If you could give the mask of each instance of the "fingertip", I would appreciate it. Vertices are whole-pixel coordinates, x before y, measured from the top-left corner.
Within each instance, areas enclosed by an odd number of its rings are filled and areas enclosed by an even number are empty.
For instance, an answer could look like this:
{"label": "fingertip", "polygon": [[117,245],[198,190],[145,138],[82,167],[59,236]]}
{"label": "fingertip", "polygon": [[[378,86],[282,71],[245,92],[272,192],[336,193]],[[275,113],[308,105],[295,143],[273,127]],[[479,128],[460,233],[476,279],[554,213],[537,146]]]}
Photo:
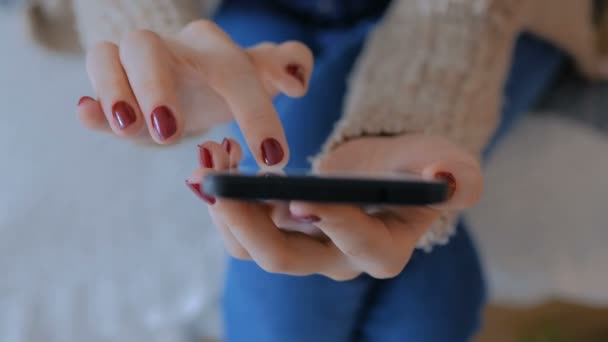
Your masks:
{"label": "fingertip", "polygon": [[452,198],[454,195],[457,189],[457,183],[455,178],[453,174],[449,172],[443,171],[439,171],[432,177],[435,179],[444,182],[447,186],[448,200]]}
{"label": "fingertip", "polygon": [[96,100],[89,96],[82,96],[79,100],[77,106],[78,107],[80,108],[81,106],[89,104],[96,102],[97,102]]}
{"label": "fingertip", "polygon": [[236,140],[229,138],[224,138],[221,145],[225,152],[227,152],[229,156],[229,168],[236,168],[242,159],[242,149],[240,145]]}
{"label": "fingertip", "polygon": [[193,171],[191,175],[186,179],[186,182],[193,183],[202,183],[203,180],[206,175],[207,174],[212,171],[208,169],[201,167]]}
{"label": "fingertip", "polygon": [[131,88],[129,77],[126,75],[120,55],[120,49],[115,43],[103,42],[95,46],[90,52],[90,57],[87,61],[87,66],[90,80],[99,100],[101,111],[104,113],[107,123],[114,134],[120,137],[133,138],[140,132],[145,120],[142,115],[141,110]]}
{"label": "fingertip", "polygon": [[295,41],[289,41],[279,45],[279,50],[287,56],[291,56],[295,58],[304,69],[305,75],[308,80],[314,68],[314,56],[311,49],[308,46],[301,42]]}
{"label": "fingertip", "polygon": [[198,157],[200,166],[204,168],[211,169],[219,171],[228,169],[230,165],[229,164],[229,155],[224,149],[223,145],[213,141],[207,141],[202,144],[198,145]]}
{"label": "fingertip", "polygon": [[232,144],[230,140],[228,138],[224,138],[222,141],[221,145],[225,152],[227,152],[229,155],[232,149]]}
{"label": "fingertip", "polygon": [[290,76],[296,80],[304,87],[306,87],[307,83],[307,78],[305,74],[305,70],[303,66],[297,63],[288,63],[285,68],[285,72]]}
{"label": "fingertip", "polygon": [[217,202],[216,198],[206,193],[204,190],[202,181],[198,181],[186,180],[185,183],[188,188],[200,199],[207,203],[209,205],[213,205]]}
{"label": "fingertip", "polygon": [[134,106],[125,101],[120,100],[112,104],[110,111],[112,119],[112,129],[116,135],[123,137],[132,137],[139,133],[144,123],[143,121],[137,113]]}
{"label": "fingertip", "polygon": [[185,184],[197,197],[205,202],[210,205],[214,205],[216,203],[217,199],[213,196],[205,192],[204,186],[205,177],[210,173],[214,171],[213,169],[209,169],[201,167],[197,169],[185,180]]}
{"label": "fingertip", "polygon": [[259,159],[260,165],[272,167],[277,168],[282,168],[288,163],[289,157],[289,150],[285,148],[286,144],[281,143],[278,139],[270,137],[263,140],[260,145],[260,152]]}
{"label": "fingertip", "polygon": [[83,126],[88,129],[102,131],[109,130],[109,126],[106,119],[101,106],[98,101],[88,96],[83,96],[79,101],[77,107],[77,114],[80,121]]}
{"label": "fingertip", "polygon": [[294,201],[290,202],[289,209],[292,215],[299,217],[309,217],[311,216],[318,217],[322,220],[330,222],[333,221],[347,219],[355,216],[352,215],[363,213],[360,207],[347,204],[334,204],[310,202]]}
{"label": "fingertip", "polygon": [[309,74],[306,70],[301,64],[297,63],[288,63],[284,68],[285,77],[279,85],[280,90],[285,94],[290,97],[296,98],[303,97],[307,93],[309,82]]}
{"label": "fingertip", "polygon": [[314,66],[314,60],[312,52],[305,44],[294,41],[289,41],[278,46],[279,53],[284,64],[283,71],[284,78],[279,86],[280,90],[287,95],[295,98],[304,96],[307,92]]}
{"label": "fingertip", "polygon": [[305,69],[299,63],[289,62],[281,66],[276,67],[277,71],[275,71],[270,75],[266,76],[264,80],[267,88],[271,90],[271,94],[274,96],[280,93],[292,98],[299,98],[304,96],[308,90],[309,79],[306,75]]}
{"label": "fingertip", "polygon": [[442,181],[447,183],[448,189],[448,198],[445,202],[433,207],[442,209],[461,210],[468,209],[474,205],[480,200],[483,189],[483,177],[480,170],[474,166],[464,164],[449,168],[444,165],[437,165],[428,167],[424,169],[422,174],[425,179]]}
{"label": "fingertip", "polygon": [[310,203],[297,201],[291,201],[289,204],[289,210],[291,214],[292,215],[298,217],[303,217],[310,216],[313,210],[311,209],[313,209]]}
{"label": "fingertip", "polygon": [[[285,135],[280,118],[262,81],[251,65],[245,65],[238,67],[234,65],[221,65],[217,68],[226,68],[225,72],[216,72],[223,77],[212,76],[209,83],[225,100],[244,136],[248,146],[260,167],[282,167],[286,165],[289,157]],[[270,56],[270,60],[265,66],[271,74],[276,75],[275,69],[284,65],[283,63],[275,63],[274,57]]]}
{"label": "fingertip", "polygon": [[161,145],[171,145],[178,142],[183,130],[183,123],[180,116],[175,114],[178,112],[165,105],[161,105],[153,109],[149,116],[148,127],[151,135],[156,142]]}

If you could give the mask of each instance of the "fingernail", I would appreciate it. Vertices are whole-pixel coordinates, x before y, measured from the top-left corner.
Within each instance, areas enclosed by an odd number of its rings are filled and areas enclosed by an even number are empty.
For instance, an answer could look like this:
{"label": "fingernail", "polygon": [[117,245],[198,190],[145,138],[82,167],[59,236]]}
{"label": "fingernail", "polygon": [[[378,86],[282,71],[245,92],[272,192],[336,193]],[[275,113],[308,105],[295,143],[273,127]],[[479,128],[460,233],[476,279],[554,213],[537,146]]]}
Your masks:
{"label": "fingernail", "polygon": [[118,125],[120,129],[125,129],[136,121],[137,118],[135,112],[131,106],[127,102],[121,101],[114,104],[112,108],[112,114]]}
{"label": "fingernail", "polygon": [[231,145],[230,141],[226,138],[224,138],[222,142],[222,146],[224,150],[228,153],[230,153],[231,149]]}
{"label": "fingernail", "polygon": [[186,185],[201,199],[210,205],[214,205],[216,203],[216,199],[213,197],[204,193],[203,191],[200,183],[194,183],[187,181],[186,180]]}
{"label": "fingernail", "polygon": [[438,172],[435,176],[436,178],[444,181],[447,182],[448,186],[448,198],[452,197],[456,191],[456,182],[455,178],[452,173],[446,172]]}
{"label": "fingernail", "polygon": [[272,138],[268,138],[262,142],[261,148],[262,150],[262,156],[264,161],[268,166],[272,166],[277,164],[281,162],[284,157],[284,153],[282,148],[280,144],[276,139]]}
{"label": "fingernail", "polygon": [[162,140],[167,140],[177,132],[177,121],[170,109],[165,106],[157,107],[151,114],[151,119],[153,127],[156,132],[157,136]]}
{"label": "fingernail", "polygon": [[293,77],[300,81],[302,85],[306,85],[306,82],[304,74],[304,69],[301,65],[297,64],[293,63],[295,64],[288,64],[286,67],[286,72]]}
{"label": "fingernail", "polygon": [[294,219],[302,223],[315,223],[320,221],[321,220],[319,217],[312,215],[308,215],[310,216],[297,217],[299,216],[294,216]]}
{"label": "fingernail", "polygon": [[91,101],[95,101],[94,99],[88,96],[84,96],[80,98],[78,102],[78,106],[82,105],[83,103]]}
{"label": "fingernail", "polygon": [[204,147],[201,145],[198,146],[199,150],[199,162],[201,166],[201,167],[208,168],[213,168],[214,166],[213,159],[211,153],[209,149]]}

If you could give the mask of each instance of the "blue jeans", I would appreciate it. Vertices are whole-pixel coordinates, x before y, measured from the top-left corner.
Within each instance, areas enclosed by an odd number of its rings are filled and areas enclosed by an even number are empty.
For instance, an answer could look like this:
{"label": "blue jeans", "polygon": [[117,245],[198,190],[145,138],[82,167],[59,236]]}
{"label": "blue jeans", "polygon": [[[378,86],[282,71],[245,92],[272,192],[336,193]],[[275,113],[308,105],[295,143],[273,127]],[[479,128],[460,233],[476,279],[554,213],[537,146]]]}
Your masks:
{"label": "blue jeans", "polygon": [[[463,222],[448,245],[436,248],[432,253],[416,251],[404,271],[395,279],[379,280],[364,275],[347,282],[335,282],[321,276],[294,277],[266,273],[254,263],[235,260],[229,261],[224,298],[224,315],[227,341],[290,341],[383,341],[469,341],[479,327],[486,293],[478,255]],[[277,97],[274,103],[281,117],[288,139],[291,155],[288,167],[309,168],[307,157],[316,154],[341,114],[347,78],[362,48],[367,34],[377,18],[362,19],[359,24],[346,28],[318,28],[259,1],[226,1],[216,18],[217,23],[227,31],[238,44],[248,46],[264,41],[300,40],[314,50],[316,67],[311,80],[309,93],[303,99],[291,99],[284,96]],[[522,114],[530,108],[554,75],[562,59],[560,52],[533,37],[524,35],[518,42],[510,78],[505,90],[506,100],[500,128],[488,152]],[[249,154],[242,164],[254,165],[253,158]],[[235,125],[235,135],[242,138]]]}

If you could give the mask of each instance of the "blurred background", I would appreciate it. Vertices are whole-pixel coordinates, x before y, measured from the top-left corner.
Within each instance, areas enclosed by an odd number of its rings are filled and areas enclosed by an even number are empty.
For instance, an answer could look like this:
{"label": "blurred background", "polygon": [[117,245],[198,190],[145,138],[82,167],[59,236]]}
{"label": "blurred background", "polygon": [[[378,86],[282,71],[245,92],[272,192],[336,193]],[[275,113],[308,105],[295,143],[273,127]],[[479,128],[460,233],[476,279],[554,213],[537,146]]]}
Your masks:
{"label": "blurred background", "polygon": [[[32,41],[25,20],[13,10],[0,11],[0,342],[62,341],[198,341],[220,337],[219,305],[224,255],[206,212],[182,184],[194,166],[197,141],[188,141],[172,150],[139,147],[81,129],[74,113],[78,97],[92,93],[87,81],[82,55],[52,53]],[[487,165],[487,185],[483,200],[469,215],[489,279],[492,300],[479,341],[608,341],[608,223],[608,85],[583,82],[567,66],[539,107],[520,122]]]}

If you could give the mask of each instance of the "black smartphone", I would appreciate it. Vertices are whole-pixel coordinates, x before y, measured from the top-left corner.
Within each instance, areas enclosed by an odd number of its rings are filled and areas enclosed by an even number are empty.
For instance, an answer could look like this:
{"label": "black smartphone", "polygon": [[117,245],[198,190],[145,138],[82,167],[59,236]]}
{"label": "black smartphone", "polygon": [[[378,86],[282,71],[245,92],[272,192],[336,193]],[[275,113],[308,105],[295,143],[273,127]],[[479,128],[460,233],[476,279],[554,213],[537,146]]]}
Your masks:
{"label": "black smartphone", "polygon": [[280,173],[264,171],[241,170],[211,173],[205,177],[203,187],[206,193],[215,197],[242,200],[271,200],[316,202],[342,204],[371,205],[399,205],[418,206],[436,204],[446,201],[448,197],[448,186],[446,182],[424,180],[419,177],[403,174],[371,174],[357,173],[313,174],[306,171],[286,170]]}

